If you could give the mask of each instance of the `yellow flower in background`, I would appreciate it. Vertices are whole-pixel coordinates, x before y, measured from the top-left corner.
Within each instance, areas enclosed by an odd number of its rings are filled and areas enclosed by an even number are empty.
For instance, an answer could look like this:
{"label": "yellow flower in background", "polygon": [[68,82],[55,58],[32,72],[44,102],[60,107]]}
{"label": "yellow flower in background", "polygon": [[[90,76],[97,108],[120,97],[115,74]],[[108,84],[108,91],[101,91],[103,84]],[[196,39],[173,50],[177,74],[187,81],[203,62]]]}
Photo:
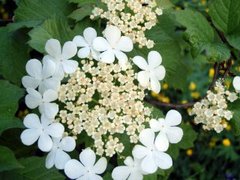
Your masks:
{"label": "yellow flower in background", "polygon": [[229,124],[227,124],[226,130],[229,131],[231,130],[231,125]]}
{"label": "yellow flower in background", "polygon": [[186,152],[186,153],[188,156],[192,156],[193,154],[193,150],[192,149],[188,149]]}
{"label": "yellow flower in background", "polygon": [[215,72],[214,68],[210,68],[209,71],[209,77],[212,78],[214,77]]}
{"label": "yellow flower in background", "polygon": [[195,99],[199,99],[200,97],[200,93],[196,91],[197,92],[192,92],[191,95],[191,97]]}
{"label": "yellow flower in background", "polygon": [[189,90],[194,91],[196,89],[197,85],[193,82],[191,82],[189,86]]}
{"label": "yellow flower in background", "polygon": [[201,3],[204,7],[206,4],[206,0],[201,0]]}
{"label": "yellow flower in background", "polygon": [[162,85],[162,89],[167,90],[169,86],[167,85],[169,84],[165,83]]}
{"label": "yellow flower in background", "polygon": [[229,147],[231,145],[231,141],[227,138],[223,139],[222,143],[225,147]]}

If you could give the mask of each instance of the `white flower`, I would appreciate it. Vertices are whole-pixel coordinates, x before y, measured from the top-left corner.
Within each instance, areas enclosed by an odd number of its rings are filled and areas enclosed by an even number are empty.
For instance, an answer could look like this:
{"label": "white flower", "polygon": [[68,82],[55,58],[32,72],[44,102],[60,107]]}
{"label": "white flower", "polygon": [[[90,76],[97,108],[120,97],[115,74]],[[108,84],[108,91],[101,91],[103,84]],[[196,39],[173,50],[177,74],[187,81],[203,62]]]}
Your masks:
{"label": "white flower", "polygon": [[115,26],[109,26],[105,29],[104,34],[105,38],[101,37],[98,37],[94,39],[93,44],[94,49],[100,52],[102,52],[99,57],[99,60],[106,63],[113,63],[115,59],[115,57],[119,60],[119,64],[123,67],[125,68],[128,58],[124,52],[128,52],[132,51],[133,47],[133,43],[131,39],[130,38],[125,36],[121,36],[121,31]]}
{"label": "white flower", "polygon": [[56,71],[54,75],[55,76],[61,79],[64,77],[64,73],[70,74],[75,72],[78,66],[78,62],[74,60],[71,60],[69,59],[75,56],[77,52],[77,48],[76,44],[70,41],[64,43],[63,47],[61,49],[61,45],[59,41],[55,39],[51,39],[46,42],[45,48],[46,52],[50,55],[45,56],[44,59],[45,60],[52,60],[56,65]]}
{"label": "white flower", "polygon": [[129,156],[124,160],[124,164],[127,166],[119,166],[115,168],[114,169],[112,173],[112,178],[115,180],[141,180],[143,179],[143,175],[147,174],[146,173],[142,171],[141,166],[141,160],[134,158],[133,160],[133,158]]}
{"label": "white flower", "polygon": [[51,61],[43,61],[43,65],[39,60],[35,59],[32,59],[28,61],[26,65],[26,70],[29,75],[30,76],[24,76],[22,79],[22,83],[25,88],[31,88],[35,89],[39,86],[39,90],[42,94],[45,90],[50,89],[56,90],[58,89],[60,85],[60,81],[56,78],[52,77],[52,76],[55,72],[55,63]]}
{"label": "white flower", "polygon": [[36,114],[28,114],[25,118],[23,122],[25,127],[29,128],[25,130],[21,133],[21,139],[23,143],[24,144],[28,146],[33,144],[34,143],[38,140],[38,145],[39,149],[45,152],[47,152],[51,150],[53,145],[53,141],[52,141],[51,137],[58,138],[60,138],[63,134],[64,130],[64,126],[63,125],[59,123],[55,123],[50,119],[46,118],[43,114],[41,117],[41,122],[39,118]]}
{"label": "white flower", "polygon": [[236,76],[233,81],[233,86],[237,92],[240,92],[240,76]]}
{"label": "white flower", "polygon": [[137,76],[139,76],[137,78],[141,86],[148,88],[150,84],[150,86],[152,91],[159,93],[161,89],[161,87],[159,81],[163,80],[165,76],[166,72],[165,68],[161,65],[162,59],[161,55],[156,51],[150,51],[148,55],[148,64],[146,61],[143,57],[139,56],[135,56],[133,59],[133,61],[142,71],[139,72]]}
{"label": "white flower", "polygon": [[68,137],[58,138],[53,138],[53,146],[51,150],[47,156],[45,165],[47,169],[48,168],[52,168],[55,164],[56,169],[64,169],[65,164],[71,159],[69,155],[65,152],[70,152],[74,150],[76,145],[76,143],[73,137],[72,137],[66,136]]}
{"label": "white flower", "polygon": [[59,108],[57,104],[55,103],[50,103],[58,98],[58,96],[57,92],[51,89],[48,90],[43,93],[43,95],[42,95],[37,91],[31,88],[27,88],[27,92],[29,93],[25,96],[25,102],[27,106],[28,107],[32,109],[39,107],[39,111],[47,117],[50,118],[54,118],[58,112]]}
{"label": "white flower", "polygon": [[162,169],[167,169],[171,167],[172,165],[172,158],[167,154],[161,151],[157,150],[157,149],[154,143],[155,137],[155,133],[150,129],[145,129],[140,133],[139,138],[140,142],[144,145],[135,145],[135,146],[132,153],[135,158],[142,159],[141,164],[141,168],[144,172],[148,173],[152,173],[156,172],[158,167]]}
{"label": "white flower", "polygon": [[92,46],[93,40],[97,37],[97,33],[96,30],[90,27],[89,27],[85,29],[82,36],[79,35],[74,37],[73,42],[79,47],[81,47],[78,52],[78,57],[81,58],[92,58],[96,60],[98,60],[99,52],[93,49],[93,44]]}
{"label": "white flower", "polygon": [[96,157],[96,155],[89,147],[81,152],[79,156],[80,162],[74,159],[68,161],[65,166],[64,170],[66,175],[70,178],[72,179],[83,180],[102,180],[102,177],[98,175],[101,174],[105,171],[107,166],[107,162],[106,158],[103,157],[98,160],[95,165]]}
{"label": "white flower", "polygon": [[168,149],[169,145],[169,143],[177,143],[182,140],[183,134],[183,130],[180,128],[175,126],[178,125],[181,123],[182,117],[180,113],[178,111],[174,110],[170,110],[166,115],[165,119],[159,118],[161,119],[156,120],[154,119],[150,121],[150,125],[151,129],[155,132],[159,132],[159,133],[156,138],[155,143],[156,146],[158,150],[162,151],[166,151]]}

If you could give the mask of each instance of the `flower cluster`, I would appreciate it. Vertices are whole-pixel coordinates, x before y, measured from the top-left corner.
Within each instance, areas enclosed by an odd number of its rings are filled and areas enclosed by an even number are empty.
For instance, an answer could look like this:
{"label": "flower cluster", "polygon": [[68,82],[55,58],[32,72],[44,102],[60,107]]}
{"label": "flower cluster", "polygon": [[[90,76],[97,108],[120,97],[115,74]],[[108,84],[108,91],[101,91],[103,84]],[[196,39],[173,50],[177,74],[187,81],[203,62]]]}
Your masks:
{"label": "flower cluster", "polygon": [[[58,169],[64,169],[66,175],[72,179],[102,179],[100,175],[104,172],[107,166],[106,158],[102,157],[95,163],[96,155],[112,157],[115,153],[120,154],[124,151],[127,136],[130,144],[137,144],[139,140],[144,145],[135,145],[133,152],[134,160],[128,157],[124,164],[139,167],[130,169],[129,174],[136,170],[136,174],[131,177],[142,180],[142,175],[156,172],[157,167],[167,170],[172,164],[172,158],[165,153],[170,143],[176,143],[180,141],[183,134],[181,129],[175,126],[181,123],[181,116],[176,110],[169,111],[165,119],[150,119],[151,113],[150,108],[144,105],[145,90],[149,88],[157,93],[161,90],[160,82],[165,76],[165,68],[161,65],[162,59],[161,55],[155,51],[150,51],[148,55],[148,63],[143,57],[135,56],[132,63],[128,62],[128,56],[123,52],[129,52],[134,48],[131,39],[125,36],[121,36],[121,32],[116,26],[108,26],[104,32],[104,37],[97,37],[96,30],[90,27],[84,30],[83,35],[74,37],[73,41],[65,42],[62,48],[59,40],[51,39],[46,42],[45,49],[47,53],[42,60],[33,59],[29,60],[26,66],[27,76],[22,77],[22,82],[27,91],[25,102],[28,108],[33,109],[38,108],[40,115],[32,113],[26,116],[23,122],[26,128],[21,135],[22,142],[26,145],[31,145],[37,141],[40,150],[48,153],[45,166],[50,169],[54,166]],[[89,148],[84,149],[79,156],[80,161],[72,159],[68,153],[74,150],[76,146],[76,139],[80,138],[85,133],[94,140],[93,147],[96,152]],[[142,71],[135,73],[133,66],[138,66]],[[119,173],[117,167],[113,173],[113,179],[115,175]],[[120,174],[121,179],[128,179],[126,175]],[[142,164],[149,163],[150,165],[147,169]],[[81,59],[78,61],[74,60],[76,55]],[[149,122],[151,129],[145,129]],[[159,133],[155,139],[155,132]],[[113,62],[118,58],[118,63]]]}
{"label": "flower cluster", "polygon": [[230,121],[233,116],[233,114],[229,109],[228,111],[228,106],[227,102],[233,102],[238,99],[238,98],[237,94],[233,92],[229,92],[224,86],[222,80],[218,80],[213,90],[214,91],[207,91],[207,97],[200,101],[202,102],[197,102],[194,106],[190,114],[191,115],[196,115],[195,119],[194,117],[194,122],[197,124],[203,123],[203,129],[206,130],[214,130],[218,133],[219,133],[224,130],[223,129],[227,127],[226,121]]}
{"label": "flower cluster", "polygon": [[[156,1],[154,0],[101,0],[102,3],[106,4],[107,10],[105,11],[99,7],[95,7],[90,18],[93,19],[97,17],[108,20],[108,24],[117,26],[124,34],[132,39],[134,43],[138,43],[140,48],[145,46],[150,49],[154,46],[154,42],[152,40],[148,40],[145,35],[145,31],[150,29],[157,24],[157,16],[162,15],[162,9],[158,7]],[[124,9],[128,9],[128,11],[123,11]]]}
{"label": "flower cluster", "polygon": [[150,120],[150,115],[151,111],[148,107],[144,107],[143,100],[144,96],[144,89],[134,83],[135,79],[135,75],[130,63],[124,72],[118,64],[109,64],[97,62],[95,66],[93,61],[81,60],[81,68],[71,75],[67,83],[61,85],[59,93],[58,100],[64,105],[64,109],[59,112],[59,119],[62,124],[66,124],[72,134],[76,136],[84,130],[88,135],[94,139],[94,146],[98,155],[103,155],[104,152],[110,157],[116,153],[121,153],[125,147],[117,137],[113,137],[117,134],[125,134],[129,136],[131,143],[136,143],[138,140],[137,135],[145,127],[144,124]]}
{"label": "flower cluster", "polygon": [[[133,158],[129,156],[125,159],[124,164],[127,166],[119,166],[114,169],[112,173],[113,180],[124,179],[122,180],[129,179],[139,179],[139,180],[143,179],[143,175],[155,173],[158,168],[163,169],[169,169],[172,165],[172,158],[164,151],[168,151],[169,143],[176,143],[180,142],[183,136],[183,132],[181,128],[177,127],[181,122],[182,116],[178,111],[174,110],[170,110],[166,115],[165,119],[162,118],[157,120],[153,118],[150,122],[150,128],[145,129],[140,133],[139,138],[142,145],[135,145],[132,152]],[[157,136],[156,137],[155,132],[158,132]]]}

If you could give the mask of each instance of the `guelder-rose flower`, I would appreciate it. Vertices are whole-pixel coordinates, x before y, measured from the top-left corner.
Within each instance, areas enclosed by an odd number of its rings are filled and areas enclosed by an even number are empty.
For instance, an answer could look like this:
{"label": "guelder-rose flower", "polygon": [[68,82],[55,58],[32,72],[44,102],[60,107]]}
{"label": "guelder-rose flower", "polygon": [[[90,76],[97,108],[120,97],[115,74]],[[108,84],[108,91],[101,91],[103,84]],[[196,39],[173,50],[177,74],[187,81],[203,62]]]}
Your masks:
{"label": "guelder-rose flower", "polygon": [[236,76],[233,81],[233,86],[237,92],[240,92],[240,76]]}
{"label": "guelder-rose flower", "polygon": [[121,36],[121,32],[118,27],[110,25],[110,26],[107,27],[104,32],[104,37],[98,37],[94,39],[93,44],[94,49],[100,52],[102,52],[99,57],[99,60],[106,63],[113,63],[115,59],[115,57],[117,58],[121,67],[125,67],[127,63],[128,59],[127,55],[124,53],[122,52],[128,52],[132,51],[133,47],[133,43],[131,39],[130,38],[125,36]]}
{"label": "guelder-rose flower", "polygon": [[31,145],[37,141],[38,141],[38,148],[44,152],[47,152],[51,150],[53,145],[53,142],[51,137],[55,138],[59,138],[63,135],[64,131],[64,127],[62,124],[53,122],[52,120],[47,118],[43,115],[41,117],[41,122],[39,118],[36,114],[28,114],[25,118],[23,122],[24,126],[28,128],[21,133],[21,140],[24,144],[28,146]]}
{"label": "guelder-rose flower", "polygon": [[59,88],[60,84],[60,83],[59,79],[52,77],[55,72],[55,63],[52,61],[43,61],[43,65],[39,60],[35,59],[32,59],[28,61],[26,65],[26,70],[29,75],[30,76],[24,76],[22,79],[22,83],[25,88],[31,88],[35,89],[38,87],[39,90],[42,94],[45,90],[50,89],[56,90]]}
{"label": "guelder-rose flower", "polygon": [[101,158],[95,163],[96,159],[96,155],[89,147],[81,152],[79,156],[80,162],[77,160],[73,159],[68,161],[65,166],[64,170],[66,175],[70,178],[72,179],[83,180],[102,180],[102,177],[98,175],[101,174],[105,171],[107,166],[107,162],[106,158],[103,157]]}
{"label": "guelder-rose flower", "polygon": [[160,83],[159,81],[163,80],[165,76],[166,72],[165,68],[161,65],[162,61],[162,58],[160,54],[156,51],[150,51],[148,55],[148,63],[143,57],[139,56],[135,56],[133,59],[134,64],[136,64],[142,71],[139,72],[137,76],[137,78],[141,86],[146,87],[146,88],[150,86],[152,91],[159,93],[161,89]]}
{"label": "guelder-rose flower", "polygon": [[150,126],[153,131],[155,132],[159,132],[159,133],[156,138],[155,143],[156,148],[161,151],[165,151],[169,148],[169,143],[177,144],[176,143],[180,142],[183,136],[183,131],[181,128],[177,127],[176,126],[180,124],[182,120],[182,116],[181,115],[178,111],[174,110],[170,110],[166,115],[165,119],[161,118],[157,120],[156,119],[152,119],[150,122]]}
{"label": "guelder-rose flower", "polygon": [[115,180],[142,180],[144,175],[148,173],[143,172],[141,168],[141,160],[128,156],[124,161],[124,164],[127,166],[119,166],[115,168],[114,169],[112,173],[112,178]]}
{"label": "guelder-rose flower", "polygon": [[76,44],[70,41],[64,43],[63,47],[61,49],[61,45],[59,41],[55,39],[51,39],[47,41],[45,47],[45,51],[49,54],[43,58],[45,59],[43,60],[52,60],[56,65],[56,70],[54,76],[59,78],[62,79],[63,79],[64,75],[64,73],[69,74],[74,73],[76,70],[78,66],[78,62],[69,58],[71,58],[75,56],[77,52],[77,48]]}
{"label": "guelder-rose flower", "polygon": [[27,106],[28,107],[32,109],[39,107],[39,111],[47,117],[50,118],[54,118],[58,112],[59,108],[57,104],[51,102],[57,100],[58,96],[57,92],[51,89],[48,90],[43,93],[43,95],[37,91],[31,88],[26,89],[28,93],[25,97],[25,102]]}
{"label": "guelder-rose flower", "polygon": [[155,133],[150,129],[145,129],[140,133],[139,138],[140,142],[144,145],[135,145],[132,152],[134,157],[142,160],[141,163],[141,167],[142,171],[146,172],[151,174],[156,172],[158,168],[158,167],[162,169],[167,169],[171,167],[173,162],[172,163],[172,158],[167,154],[157,149],[154,142],[155,138]]}
{"label": "guelder-rose flower", "polygon": [[65,164],[72,158],[65,152],[70,152],[74,150],[76,145],[76,143],[73,137],[66,136],[68,137],[58,138],[53,138],[53,145],[51,150],[48,154],[47,156],[45,165],[48,169],[53,167],[55,165],[56,168],[59,169],[64,169]]}
{"label": "guelder-rose flower", "polygon": [[81,47],[78,52],[78,57],[81,58],[92,58],[96,60],[98,60],[99,52],[93,49],[93,40],[97,37],[97,33],[96,30],[90,27],[87,27],[83,32],[83,36],[81,36],[79,35],[74,37],[73,42],[78,46],[76,47]]}

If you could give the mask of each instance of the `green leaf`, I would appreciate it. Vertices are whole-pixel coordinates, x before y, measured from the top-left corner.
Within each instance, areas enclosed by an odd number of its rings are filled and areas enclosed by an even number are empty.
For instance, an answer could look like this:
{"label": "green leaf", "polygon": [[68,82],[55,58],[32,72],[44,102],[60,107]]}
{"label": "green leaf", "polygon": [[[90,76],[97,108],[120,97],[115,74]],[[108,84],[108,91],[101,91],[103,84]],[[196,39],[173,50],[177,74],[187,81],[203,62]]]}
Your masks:
{"label": "green leaf", "polygon": [[18,103],[19,99],[23,96],[23,90],[16,86],[9,83],[9,82],[2,80],[0,80],[0,93],[1,91],[0,98],[0,103],[1,101],[0,108],[0,135],[4,130],[12,128],[21,128],[22,126],[22,124],[20,120],[15,117],[15,114],[18,108]]}
{"label": "green leaf", "polygon": [[240,5],[240,1],[238,0],[214,0],[211,4],[209,9],[209,13],[214,24],[217,28],[219,30],[225,33],[225,35],[227,39],[231,46],[235,47],[236,49],[240,50],[240,10],[239,12]]}
{"label": "green leaf", "polygon": [[96,4],[96,5],[101,2],[98,0],[68,0],[69,2],[76,3],[80,6],[88,5],[92,4]]}
{"label": "green leaf", "polygon": [[237,136],[239,136],[240,134],[240,110],[239,112],[240,106],[240,101],[238,98],[238,100],[232,103],[229,103],[228,107],[230,111],[231,110],[233,113],[233,117],[230,121],[231,126],[233,129],[234,134]]}
{"label": "green leaf", "polygon": [[50,169],[47,169],[45,166],[45,158],[35,157],[28,157],[30,158],[20,159],[19,162],[25,167],[22,169],[16,170],[8,172],[5,173],[0,175],[0,179],[8,179],[27,180],[64,180],[65,178],[62,174],[55,169],[54,168]]}
{"label": "green leaf", "polygon": [[41,26],[35,28],[31,31],[29,33],[31,40],[29,41],[29,45],[34,49],[38,51],[43,53],[46,41],[52,38],[58,39],[61,43],[63,43],[67,41],[71,41],[73,37],[73,33],[70,28],[68,24],[67,25],[67,20],[63,17],[54,17],[54,18],[46,20]]}
{"label": "green leaf", "polygon": [[25,74],[25,65],[28,59],[29,59],[28,52],[28,48],[26,45],[26,37],[22,32],[18,31],[13,33],[9,33],[7,27],[3,27],[5,28],[0,28],[0,45],[1,43],[0,50],[0,74],[6,79],[16,84],[20,85],[22,76]]}
{"label": "green leaf", "polygon": [[209,11],[209,13],[212,19],[215,26],[221,31],[229,34],[236,31],[239,31],[240,25],[240,10],[239,12],[240,5],[240,1],[238,0],[213,0],[213,1],[210,6]]}
{"label": "green leaf", "polygon": [[184,132],[182,140],[176,145],[182,149],[186,149],[190,148],[194,146],[194,141],[195,141],[197,137],[197,133],[193,130],[192,126],[188,124],[182,124],[181,127],[183,130],[183,134]]}
{"label": "green leaf", "polygon": [[19,163],[15,157],[13,152],[8,148],[3,146],[0,146],[0,172],[5,171],[7,171],[15,169],[22,168],[23,166]]}
{"label": "green leaf", "polygon": [[156,0],[158,6],[162,8],[162,9],[166,9],[170,8],[174,6],[170,0]]}
{"label": "green leaf", "polygon": [[186,28],[185,34],[186,38],[190,43],[192,47],[192,54],[195,58],[200,55],[202,54],[206,56],[208,60],[212,62],[223,61],[229,59],[230,55],[230,51],[227,46],[223,44],[220,40],[220,39],[205,17],[200,13],[199,12],[188,9],[184,10],[178,11],[175,12],[177,22],[179,22],[182,26]]}
{"label": "green leaf", "polygon": [[77,21],[80,21],[86,17],[90,15],[91,15],[93,7],[89,6],[84,6],[72,12],[68,17],[73,19]]}
{"label": "green leaf", "polygon": [[46,0],[21,0],[16,11],[15,12],[15,22],[19,23],[20,22],[22,23],[17,25],[15,25],[19,28],[25,26],[29,27],[33,27],[41,23],[45,20],[54,16],[66,16],[70,14],[72,10],[71,6],[69,4],[66,0],[50,0],[52,1]]}

